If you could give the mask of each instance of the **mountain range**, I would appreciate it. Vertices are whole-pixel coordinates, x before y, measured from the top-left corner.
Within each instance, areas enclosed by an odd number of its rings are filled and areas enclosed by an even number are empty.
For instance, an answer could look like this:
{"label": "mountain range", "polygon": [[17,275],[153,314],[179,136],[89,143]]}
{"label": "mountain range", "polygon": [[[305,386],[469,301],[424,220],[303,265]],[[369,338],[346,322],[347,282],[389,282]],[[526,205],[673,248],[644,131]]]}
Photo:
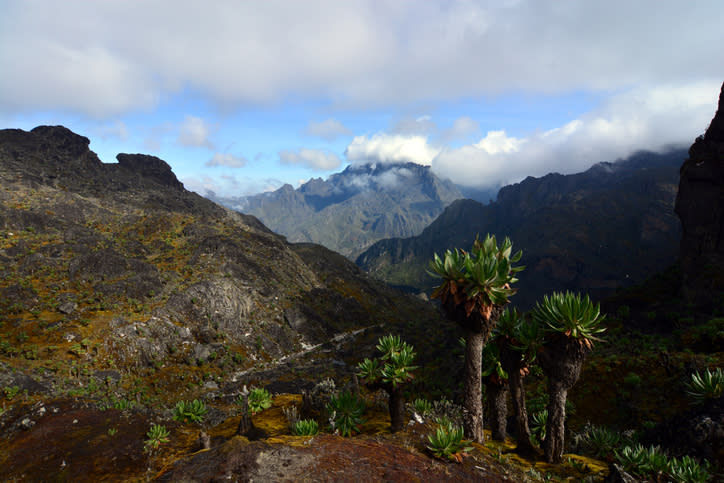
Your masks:
{"label": "mountain range", "polygon": [[332,175],[327,180],[313,179],[295,189],[288,184],[275,191],[241,198],[227,198],[212,196],[210,198],[230,208],[256,216],[272,230],[287,237],[290,242],[315,242],[353,259],[378,240],[394,237],[407,237],[417,235],[427,226],[453,201],[464,196],[452,182],[438,178],[428,167],[412,163],[385,163],[350,165],[344,171]]}
{"label": "mountain range", "polygon": [[425,272],[434,254],[455,248],[469,249],[476,236],[491,233],[499,238],[510,237],[516,250],[523,249],[522,263],[528,267],[519,275],[518,294],[512,298],[514,304],[527,309],[545,293],[555,290],[584,291],[598,298],[644,279],[674,262],[677,256],[680,237],[680,223],[673,211],[678,185],[679,168],[686,157],[686,150],[677,149],[664,153],[640,152],[624,160],[596,164],[587,171],[572,175],[550,174],[540,178],[531,177],[500,190],[496,201],[487,205],[465,199],[454,202],[418,236],[383,240],[376,243],[358,257],[356,263],[371,274],[392,284],[416,291],[428,291],[438,282]]}

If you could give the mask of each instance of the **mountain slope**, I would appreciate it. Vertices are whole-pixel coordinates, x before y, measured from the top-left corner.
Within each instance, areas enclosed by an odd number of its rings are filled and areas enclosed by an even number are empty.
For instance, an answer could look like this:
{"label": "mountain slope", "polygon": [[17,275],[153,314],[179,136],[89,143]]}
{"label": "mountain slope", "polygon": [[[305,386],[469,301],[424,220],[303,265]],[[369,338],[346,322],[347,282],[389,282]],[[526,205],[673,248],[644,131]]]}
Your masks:
{"label": "mountain slope", "polygon": [[617,287],[631,285],[675,261],[680,231],[679,223],[672,209],[677,190],[678,168],[686,151],[675,150],[665,154],[639,153],[624,161],[597,164],[585,172],[573,175],[550,174],[541,178],[528,178],[520,183],[502,188],[496,202],[484,206],[471,200],[461,200],[454,203],[416,238],[382,240],[357,258],[357,264],[374,275],[393,284],[411,287],[417,290],[428,290],[437,283],[425,270],[434,253],[440,253],[449,248],[468,248],[477,234],[493,233],[500,237],[509,236],[517,249],[523,249],[522,263],[528,267],[520,274],[519,291],[512,301],[522,307],[528,307],[544,293],[561,289],[582,290],[598,296],[614,292]]}
{"label": "mountain slope", "polygon": [[332,175],[328,180],[314,179],[295,190],[288,184],[274,192],[256,195],[241,199],[215,198],[221,203],[231,208],[256,216],[274,231],[286,236],[290,242],[312,242],[321,244],[352,259],[376,241],[391,237],[406,237],[418,234],[441,213],[443,209],[453,201],[462,197],[460,191],[450,182],[439,179],[426,167],[411,163],[397,164],[349,166],[343,172]]}
{"label": "mountain slope", "polygon": [[[411,319],[439,326],[440,315],[419,300],[391,292],[389,288],[365,276],[354,264],[315,245],[291,245],[262,225],[256,218],[228,210],[183,188],[164,161],[150,156],[119,154],[117,164],[103,164],[88,147],[89,140],[64,128],[43,126],[30,131],[0,130],[0,322],[0,364],[8,363],[20,373],[30,374],[39,367],[56,364],[59,375],[73,373],[72,367],[82,362],[89,371],[111,371],[119,383],[118,394],[126,394],[130,380],[120,375],[137,373],[154,381],[148,397],[175,399],[189,381],[202,382],[235,372],[250,374],[266,364],[300,353],[353,329],[372,327],[368,337],[396,325],[406,327]],[[38,376],[0,378],[0,387],[28,381],[28,390],[62,395],[80,382],[44,371]],[[359,354],[375,348],[356,341]]]}

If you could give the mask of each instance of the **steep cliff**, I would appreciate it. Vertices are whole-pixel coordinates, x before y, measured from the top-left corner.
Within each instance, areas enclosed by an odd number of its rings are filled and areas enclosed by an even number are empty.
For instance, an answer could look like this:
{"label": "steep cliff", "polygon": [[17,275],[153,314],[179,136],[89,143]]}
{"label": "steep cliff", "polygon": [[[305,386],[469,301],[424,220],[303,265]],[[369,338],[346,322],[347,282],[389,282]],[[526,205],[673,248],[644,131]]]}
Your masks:
{"label": "steep cliff", "polygon": [[697,138],[689,150],[689,156],[680,169],[680,181],[675,210],[681,221],[682,229],[682,236],[680,248],[680,260],[682,275],[682,291],[687,300],[698,305],[707,305],[716,304],[724,287],[724,85],[723,83],[717,111],[704,135]]}

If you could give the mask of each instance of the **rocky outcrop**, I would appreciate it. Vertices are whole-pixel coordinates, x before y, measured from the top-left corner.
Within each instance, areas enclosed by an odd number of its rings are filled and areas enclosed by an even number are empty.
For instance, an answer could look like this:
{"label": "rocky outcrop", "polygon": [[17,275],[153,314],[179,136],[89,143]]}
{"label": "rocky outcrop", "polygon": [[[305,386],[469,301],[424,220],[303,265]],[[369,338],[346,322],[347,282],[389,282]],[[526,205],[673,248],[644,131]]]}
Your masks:
{"label": "rocky outcrop", "polygon": [[151,178],[165,185],[178,189],[183,189],[183,184],[178,181],[172,171],[170,166],[164,161],[154,156],[139,154],[127,154],[121,153],[116,156],[120,166],[147,178]]}
{"label": "rocky outcrop", "polygon": [[724,85],[723,83],[717,112],[705,134],[696,139],[689,151],[689,157],[681,167],[679,189],[676,201],[675,210],[681,221],[682,229],[682,236],[680,248],[680,260],[682,275],[682,291],[685,298],[692,303],[705,306],[714,304],[724,287]]}

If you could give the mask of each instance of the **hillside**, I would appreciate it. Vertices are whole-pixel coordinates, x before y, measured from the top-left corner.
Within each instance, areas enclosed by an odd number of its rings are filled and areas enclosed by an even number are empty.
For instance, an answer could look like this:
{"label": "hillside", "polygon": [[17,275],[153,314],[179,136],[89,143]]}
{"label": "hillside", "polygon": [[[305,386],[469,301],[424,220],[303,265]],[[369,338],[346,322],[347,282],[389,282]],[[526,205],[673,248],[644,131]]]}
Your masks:
{"label": "hillside", "polygon": [[477,234],[493,233],[500,237],[510,236],[515,249],[522,249],[526,270],[520,274],[519,290],[512,302],[519,306],[528,308],[545,292],[568,289],[584,291],[599,298],[612,293],[618,288],[643,281],[650,275],[667,267],[676,259],[680,234],[679,222],[673,210],[678,180],[678,169],[686,155],[685,150],[676,150],[663,154],[641,152],[626,160],[597,164],[585,172],[572,175],[549,174],[541,178],[530,177],[519,183],[502,188],[495,202],[485,206],[469,199],[456,201],[417,237],[381,240],[357,258],[357,264],[373,275],[393,284],[427,292],[437,282],[425,272],[432,255],[453,247],[468,248]]}
{"label": "hillside", "polygon": [[[62,127],[41,126],[31,131],[0,130],[0,384],[4,397],[0,415],[0,479],[32,479],[62,471],[69,480],[142,478],[145,461],[141,446],[150,421],[170,421],[170,409],[179,401],[200,398],[211,405],[209,428],[236,416],[235,400],[243,385],[267,387],[270,391],[299,393],[328,377],[347,381],[356,362],[373,351],[376,339],[387,332],[404,333],[419,347],[421,362],[439,361],[423,371],[429,391],[444,391],[448,371],[429,341],[450,344],[457,336],[428,303],[400,294],[363,274],[354,264],[318,245],[292,245],[263,226],[256,218],[228,210],[184,189],[164,160],[144,155],[119,154],[117,164],[103,164],[89,148],[89,140]],[[21,455],[33,454],[40,434],[59,439],[49,446],[43,463]],[[180,445],[163,457],[179,457],[191,451],[179,424],[174,433]],[[77,433],[65,425],[67,414],[82,422]],[[119,425],[123,428],[117,441],[104,433]],[[104,435],[101,440],[84,438],[88,431]],[[119,451],[112,460],[103,451]]]}
{"label": "hillside", "polygon": [[353,165],[325,180],[313,179],[296,189],[288,184],[276,191],[242,198],[213,198],[226,206],[257,217],[272,230],[285,236],[292,242],[312,242],[321,244],[352,259],[378,240],[394,237],[407,237],[417,235],[439,215],[445,207],[463,196],[455,185],[434,175],[429,168],[412,163]]}

